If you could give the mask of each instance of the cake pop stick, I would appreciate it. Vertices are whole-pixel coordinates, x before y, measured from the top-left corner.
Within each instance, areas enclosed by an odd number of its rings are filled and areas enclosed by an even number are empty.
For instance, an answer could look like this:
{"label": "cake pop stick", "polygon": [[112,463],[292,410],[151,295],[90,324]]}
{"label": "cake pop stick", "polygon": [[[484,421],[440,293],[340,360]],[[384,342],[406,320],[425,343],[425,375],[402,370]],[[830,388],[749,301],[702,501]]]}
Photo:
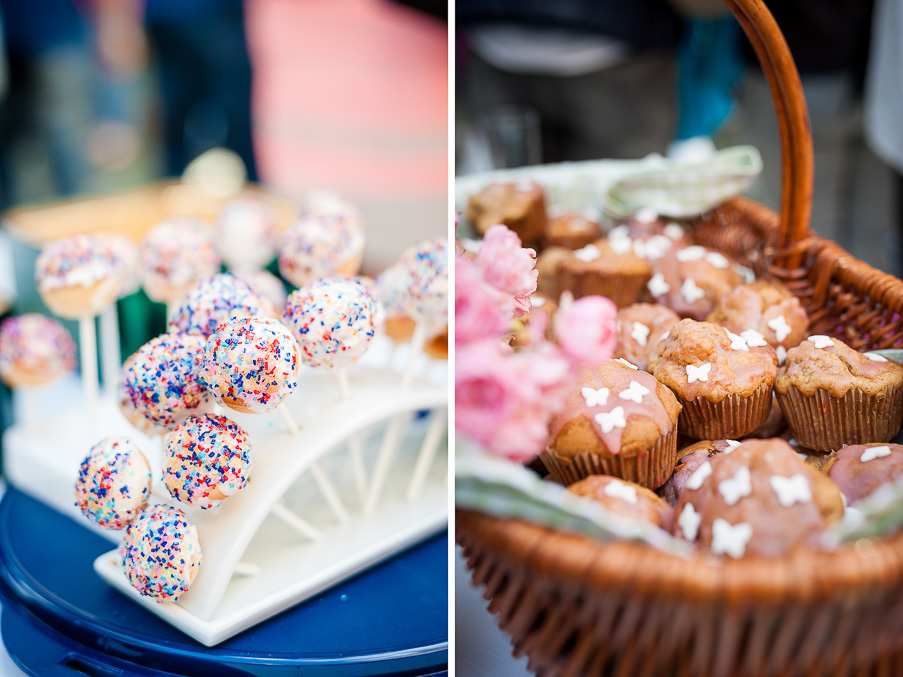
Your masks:
{"label": "cake pop stick", "polygon": [[99,390],[97,364],[97,347],[95,325],[95,319],[91,317],[79,319],[79,341],[81,374],[87,410],[87,419],[89,434],[94,438],[97,433],[97,403]]}
{"label": "cake pop stick", "polygon": [[363,460],[363,452],[361,438],[356,434],[352,434],[348,440],[351,463],[356,489],[362,501],[366,499],[366,472]]}
{"label": "cake pop stick", "polygon": [[315,541],[320,540],[322,536],[321,532],[280,503],[274,503],[270,512],[288,526],[302,535]]}
{"label": "cake pop stick", "polygon": [[349,390],[348,377],[346,368],[338,368],[335,373],[336,378],[340,391],[342,400],[346,402],[349,398]]}
{"label": "cake pop stick", "polygon": [[421,492],[430,466],[434,457],[447,422],[447,413],[445,409],[434,411],[417,459],[407,492],[408,500],[416,499]]}
{"label": "cake pop stick", "polygon": [[118,379],[121,363],[120,337],[116,304],[114,303],[100,315],[101,351],[101,365],[105,391],[109,397],[114,398],[118,385]]}
{"label": "cake pop stick", "polygon": [[371,514],[379,498],[391,464],[405,428],[410,422],[411,418],[410,414],[403,414],[390,419],[384,434],[373,471],[364,506],[365,514]]}
{"label": "cake pop stick", "polygon": [[260,571],[260,566],[252,563],[238,562],[233,569],[233,575],[248,577],[257,575]]}
{"label": "cake pop stick", "polygon": [[290,434],[295,435],[299,434],[299,427],[292,417],[286,405],[282,404],[275,410],[282,420]]}
{"label": "cake pop stick", "polygon": [[348,522],[348,514],[337,493],[325,474],[315,461],[309,465],[314,480],[339,522],[344,523]]}

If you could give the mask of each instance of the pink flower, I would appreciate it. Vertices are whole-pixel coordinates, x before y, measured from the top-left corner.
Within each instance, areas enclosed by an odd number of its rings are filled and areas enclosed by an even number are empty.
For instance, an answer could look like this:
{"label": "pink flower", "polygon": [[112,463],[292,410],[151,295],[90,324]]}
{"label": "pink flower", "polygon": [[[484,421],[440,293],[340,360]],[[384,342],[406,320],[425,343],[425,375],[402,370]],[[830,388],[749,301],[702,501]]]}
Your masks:
{"label": "pink flower", "polygon": [[598,365],[612,357],[617,341],[617,308],[611,300],[602,296],[587,296],[567,304],[563,303],[554,319],[554,329],[558,343],[563,353],[577,364]]}
{"label": "pink flower", "polygon": [[538,273],[535,269],[536,252],[532,249],[522,248],[520,238],[504,225],[495,225],[488,229],[484,236],[480,250],[474,261],[484,270],[484,277],[487,282],[513,296],[516,304],[515,312],[520,317],[531,309],[530,295],[536,291]]}
{"label": "pink flower", "polygon": [[458,345],[485,338],[493,338],[497,340],[508,330],[514,311],[513,298],[484,281],[482,271],[475,263],[459,255],[455,255],[455,340]]}
{"label": "pink flower", "polygon": [[548,435],[548,421],[561,408],[572,377],[570,365],[551,344],[546,343],[533,350],[514,352],[489,339],[465,345],[457,351],[455,371],[456,428],[491,452],[515,461],[529,461],[543,451]]}

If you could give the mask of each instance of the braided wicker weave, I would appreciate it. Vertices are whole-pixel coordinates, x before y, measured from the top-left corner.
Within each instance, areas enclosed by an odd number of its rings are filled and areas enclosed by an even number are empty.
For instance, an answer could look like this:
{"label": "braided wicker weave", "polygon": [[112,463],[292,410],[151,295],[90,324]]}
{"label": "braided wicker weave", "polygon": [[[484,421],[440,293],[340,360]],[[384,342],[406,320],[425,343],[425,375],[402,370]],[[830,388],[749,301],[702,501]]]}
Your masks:
{"label": "braided wicker weave", "polygon": [[[515,655],[528,655],[531,669],[542,675],[692,676],[775,675],[903,675],[903,533],[883,540],[863,541],[831,553],[801,552],[785,559],[728,561],[717,568],[700,559],[689,562],[637,544],[598,542],[519,521],[459,509],[456,514],[456,537],[502,628],[512,636]],[[781,33],[761,0],[726,0],[753,45],[771,86],[782,140],[782,202],[780,215],[747,199],[735,199],[690,224],[695,242],[717,248],[753,269],[758,276],[778,278],[799,297],[811,317],[811,333],[834,335],[857,349],[903,348],[903,282],[853,258],[838,246],[809,233],[813,164],[808,117],[797,72]]]}

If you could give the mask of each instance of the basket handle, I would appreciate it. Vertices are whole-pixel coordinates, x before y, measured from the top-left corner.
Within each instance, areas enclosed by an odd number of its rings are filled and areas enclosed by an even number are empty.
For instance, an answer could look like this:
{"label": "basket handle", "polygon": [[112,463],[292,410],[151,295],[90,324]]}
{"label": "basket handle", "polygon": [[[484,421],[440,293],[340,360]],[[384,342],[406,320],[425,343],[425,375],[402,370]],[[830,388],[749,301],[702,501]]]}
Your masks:
{"label": "basket handle", "polygon": [[782,165],[780,228],[777,244],[778,252],[787,252],[788,256],[781,263],[791,269],[802,263],[802,252],[798,245],[808,238],[811,213],[814,169],[812,139],[807,108],[798,73],[785,39],[771,13],[761,0],[725,0],[751,42],[770,86],[777,117],[780,137]]}

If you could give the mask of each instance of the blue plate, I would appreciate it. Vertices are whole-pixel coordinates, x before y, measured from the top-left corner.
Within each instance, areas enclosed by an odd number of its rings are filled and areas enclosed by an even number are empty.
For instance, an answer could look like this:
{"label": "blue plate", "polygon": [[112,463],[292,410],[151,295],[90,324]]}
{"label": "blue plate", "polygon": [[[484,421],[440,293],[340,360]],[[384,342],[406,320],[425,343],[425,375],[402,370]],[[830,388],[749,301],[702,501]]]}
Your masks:
{"label": "blue plate", "polygon": [[3,602],[2,637],[12,657],[26,672],[43,677],[179,675],[280,676],[359,677],[365,675],[429,675],[446,673],[448,657],[448,547],[446,531],[215,647],[205,648],[107,586],[92,570],[93,559],[110,549],[110,543],[81,525],[11,487],[0,502],[0,596]]}

